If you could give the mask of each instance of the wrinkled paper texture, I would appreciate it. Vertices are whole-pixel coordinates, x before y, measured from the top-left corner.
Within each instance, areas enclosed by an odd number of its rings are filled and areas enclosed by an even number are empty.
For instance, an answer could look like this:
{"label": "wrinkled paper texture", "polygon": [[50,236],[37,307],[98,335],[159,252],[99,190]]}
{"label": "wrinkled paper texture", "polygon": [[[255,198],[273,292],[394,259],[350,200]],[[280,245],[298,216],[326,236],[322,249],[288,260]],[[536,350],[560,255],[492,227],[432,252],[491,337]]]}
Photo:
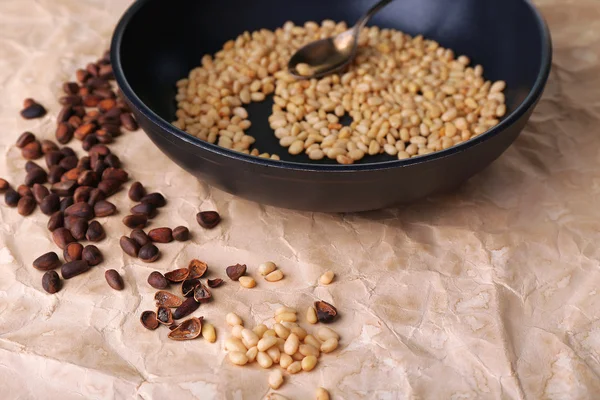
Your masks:
{"label": "wrinkled paper texture", "polygon": [[[342,316],[333,326],[342,336],[340,349],[320,358],[316,371],[289,376],[279,392],[292,399],[312,399],[317,386],[329,388],[333,399],[588,399],[600,396],[600,249],[599,91],[600,87],[600,8],[597,0],[537,0],[551,28],[555,49],[554,66],[546,92],[522,135],[499,160],[452,194],[430,198],[409,206],[352,215],[332,215],[291,211],[263,206],[235,197],[199,182],[169,161],[142,132],[126,133],[112,146],[134,179],[165,195],[169,203],[152,223],[152,227],[186,225],[192,229],[192,241],[160,246],[163,258],[150,266],[123,254],[117,240],[129,231],[119,222],[132,204],[124,192],[113,197],[121,212],[118,217],[101,218],[109,237],[98,245],[107,259],[85,275],[69,280],[57,295],[48,295],[41,289],[41,273],[30,266],[34,258],[47,251],[57,251],[46,228],[47,218],[39,210],[25,219],[0,202],[0,383],[3,399],[260,399],[269,392],[265,369],[231,366],[222,347],[229,333],[223,316],[231,310],[243,317],[248,326],[271,321],[274,309],[283,304],[298,308],[303,322],[306,309],[316,298],[333,302]],[[0,5],[0,175],[18,184],[24,177],[23,160],[13,142],[21,132],[28,129],[42,138],[53,138],[61,83],[72,78],[76,68],[98,58],[108,45],[113,27],[129,2],[118,0],[1,0]],[[217,327],[218,342],[212,345],[202,340],[175,342],[167,339],[167,328],[147,332],[139,323],[140,312],[153,308],[153,289],[145,282],[149,272],[186,266],[190,258],[199,258],[211,265],[212,275],[225,278],[224,267],[241,261],[257,279],[257,264],[273,259],[287,275],[284,281],[271,284],[259,278],[257,289],[244,289],[229,281],[214,292],[215,301],[196,311]],[[33,96],[50,109],[48,117],[26,122],[17,116],[23,98]],[[225,219],[215,230],[202,230],[193,218],[198,210],[217,209]],[[124,277],[126,289],[118,293],[106,286],[104,270],[115,267]],[[319,275],[330,269],[336,272],[335,284],[325,287],[317,285]]]}

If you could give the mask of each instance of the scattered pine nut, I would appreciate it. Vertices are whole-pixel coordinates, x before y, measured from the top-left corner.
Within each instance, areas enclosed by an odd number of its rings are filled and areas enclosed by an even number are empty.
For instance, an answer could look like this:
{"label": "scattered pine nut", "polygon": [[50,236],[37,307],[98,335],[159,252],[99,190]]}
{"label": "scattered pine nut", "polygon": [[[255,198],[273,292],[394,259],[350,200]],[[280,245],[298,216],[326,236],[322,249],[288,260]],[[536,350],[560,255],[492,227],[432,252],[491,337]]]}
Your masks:
{"label": "scattered pine nut", "polygon": [[316,400],[329,400],[330,398],[329,392],[324,388],[323,387],[319,387],[316,392]]}
{"label": "scattered pine nut", "polygon": [[257,345],[260,338],[259,337],[256,333],[251,330],[247,329],[243,329],[241,332],[242,337],[250,347],[253,347]]}
{"label": "scattered pine nut", "polygon": [[296,66],[296,70],[299,75],[302,76],[310,76],[314,74],[313,69],[309,64],[303,63],[298,63]]}
{"label": "scattered pine nut", "polygon": [[316,324],[318,321],[316,310],[312,306],[308,308],[306,318],[308,322],[312,324]]}
{"label": "scattered pine nut", "polygon": [[325,341],[330,338],[333,337],[339,340],[339,336],[336,332],[331,329],[327,327],[320,327],[317,332],[317,336],[321,341]]}
{"label": "scattered pine nut", "polygon": [[243,322],[242,320],[237,314],[233,313],[228,313],[226,316],[226,322],[231,326],[239,325],[243,326]]}
{"label": "scattered pine nut", "polygon": [[295,361],[286,368],[287,372],[291,374],[295,374],[301,371],[302,369],[302,365],[300,361]]}
{"label": "scattered pine nut", "polygon": [[259,351],[257,356],[256,359],[257,362],[262,368],[267,369],[271,367],[273,363],[273,361],[266,352],[260,351]]}
{"label": "scattered pine nut", "polygon": [[333,280],[335,275],[333,271],[328,271],[321,275],[321,276],[319,279],[320,283],[324,285],[329,285]]}
{"label": "scattered pine nut", "polygon": [[310,355],[317,357],[320,355],[320,349],[319,351],[320,346],[318,347],[313,346],[309,344],[301,344],[298,351],[303,355],[306,356],[312,356]]}
{"label": "scattered pine nut", "polygon": [[312,335],[308,335],[304,338],[304,342],[305,344],[309,344],[316,348],[320,348],[322,343],[316,338]]}
{"label": "scattered pine nut", "polygon": [[277,336],[276,332],[272,329],[267,329],[263,334],[262,338],[263,337],[264,338],[268,336],[270,336],[277,337]]}
{"label": "scattered pine nut", "polygon": [[283,375],[280,369],[275,369],[270,373],[268,381],[269,385],[272,389],[277,389],[282,385],[284,380]]}
{"label": "scattered pine nut", "polygon": [[296,322],[297,320],[297,318],[296,313],[283,313],[275,316],[275,320],[278,322],[286,321],[289,322]]}
{"label": "scattered pine nut", "polygon": [[253,288],[256,286],[256,282],[254,279],[254,278],[247,276],[244,276],[240,277],[238,281],[239,281],[240,285],[246,288]]}
{"label": "scattered pine nut", "polygon": [[294,309],[289,307],[283,306],[274,311],[276,316],[280,314],[287,313],[294,313],[298,312]]}
{"label": "scattered pine nut", "polygon": [[296,334],[290,334],[285,342],[284,347],[284,352],[289,355],[291,356],[297,352],[299,348],[300,344],[300,340]]}
{"label": "scattered pine nut", "polygon": [[299,352],[297,352],[292,355],[292,359],[296,361],[301,361],[305,356]]}
{"label": "scattered pine nut", "polygon": [[226,350],[231,352],[234,351],[245,353],[247,352],[247,349],[239,338],[231,337],[225,341],[225,346]]}
{"label": "scattered pine nut", "polygon": [[270,261],[267,261],[259,266],[258,270],[261,276],[265,276],[276,270],[277,268],[276,264]]}
{"label": "scattered pine nut", "polygon": [[307,335],[307,331],[302,328],[298,326],[296,326],[291,328],[291,332],[297,335],[299,339],[300,340],[304,340]]}
{"label": "scattered pine nut", "polygon": [[261,325],[257,325],[253,330],[259,337],[260,338],[262,338],[264,334],[268,329],[268,327],[263,324],[259,324]]}
{"label": "scattered pine nut", "polygon": [[314,369],[317,363],[317,357],[312,355],[308,356],[306,356],[301,362],[301,366],[304,371],[310,371]]}
{"label": "scattered pine nut", "polygon": [[259,352],[257,347],[255,346],[248,349],[248,351],[246,353],[246,357],[248,358],[248,362],[250,363],[254,362]]}
{"label": "scattered pine nut", "polygon": [[277,334],[277,336],[283,339],[287,339],[290,333],[290,329],[286,328],[286,327],[279,323],[277,323],[273,325],[273,328]]}
{"label": "scattered pine nut", "polygon": [[281,352],[278,346],[273,346],[266,351],[266,352],[269,356],[272,359],[273,363],[279,363],[281,354]]}
{"label": "scattered pine nut", "polygon": [[215,329],[213,325],[209,323],[203,323],[202,326],[201,333],[202,337],[210,343],[214,343],[216,340],[216,333]]}
{"label": "scattered pine nut", "polygon": [[329,353],[335,350],[338,346],[338,341],[335,337],[331,337],[321,344],[320,348],[321,352],[325,353]]}
{"label": "scattered pine nut", "polygon": [[280,270],[278,269],[274,271],[265,276],[265,280],[269,281],[270,282],[276,282],[282,280],[284,276],[283,272]]}
{"label": "scattered pine nut", "polygon": [[248,363],[248,359],[245,354],[245,353],[237,351],[231,351],[228,356],[230,361],[234,364],[242,366]]}
{"label": "scattered pine nut", "polygon": [[233,336],[239,339],[242,339],[242,335],[241,333],[244,328],[242,325],[236,325],[234,326],[233,326],[231,331],[232,335]]}
{"label": "scattered pine nut", "polygon": [[267,350],[278,343],[277,338],[273,336],[266,336],[259,340],[258,344],[257,345],[259,351],[263,351],[263,352]]}
{"label": "scattered pine nut", "polygon": [[280,357],[280,364],[281,368],[287,369],[293,362],[294,361],[290,355],[283,353]]}

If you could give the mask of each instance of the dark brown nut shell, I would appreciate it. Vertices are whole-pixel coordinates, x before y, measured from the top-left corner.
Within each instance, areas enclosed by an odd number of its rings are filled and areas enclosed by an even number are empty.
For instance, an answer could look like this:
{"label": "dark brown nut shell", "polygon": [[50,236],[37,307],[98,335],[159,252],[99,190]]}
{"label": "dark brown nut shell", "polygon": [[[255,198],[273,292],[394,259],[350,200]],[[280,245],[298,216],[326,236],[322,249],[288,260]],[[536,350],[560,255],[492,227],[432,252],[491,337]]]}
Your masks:
{"label": "dark brown nut shell", "polygon": [[163,274],[157,271],[153,271],[148,277],[147,281],[151,287],[158,289],[164,289],[168,287],[169,283],[167,279],[165,278]]}
{"label": "dark brown nut shell", "polygon": [[194,291],[194,299],[199,303],[203,303],[208,302],[212,298],[212,294],[208,287],[201,283],[200,285],[196,286],[195,290]]}
{"label": "dark brown nut shell", "polygon": [[182,294],[185,297],[189,297],[193,296],[193,292],[196,287],[200,283],[199,279],[187,279],[182,282],[181,288]]}
{"label": "dark brown nut shell", "polygon": [[113,204],[105,200],[100,200],[94,204],[94,213],[96,217],[106,217],[112,215],[116,212],[116,206]]}
{"label": "dark brown nut shell", "polygon": [[28,160],[31,160],[38,159],[42,156],[42,152],[41,145],[39,141],[34,141],[24,146],[21,150],[22,157]]}
{"label": "dark brown nut shell", "polygon": [[75,190],[77,186],[77,182],[74,180],[68,180],[64,181],[58,182],[51,186],[51,191],[62,197],[73,196]]}
{"label": "dark brown nut shell", "polygon": [[52,232],[52,236],[55,243],[59,248],[64,250],[67,244],[68,244],[75,241],[70,231],[63,227],[64,228],[58,228]]}
{"label": "dark brown nut shell", "polygon": [[189,297],[178,307],[172,312],[173,319],[180,319],[186,317],[199,308],[200,305],[193,297]]}
{"label": "dark brown nut shell", "polygon": [[74,95],[78,93],[79,89],[79,85],[75,82],[65,82],[62,87],[65,94],[70,95]]}
{"label": "dark brown nut shell", "polygon": [[208,279],[207,282],[208,287],[212,288],[216,288],[220,286],[224,283],[223,279],[219,278],[214,278],[216,279]]}
{"label": "dark brown nut shell", "polygon": [[50,194],[49,189],[42,185],[43,184],[35,183],[32,188],[32,192],[35,199],[37,203],[41,203],[44,198]]}
{"label": "dark brown nut shell", "polygon": [[60,149],[60,150],[62,154],[66,157],[76,156],[76,154],[74,150],[71,147],[65,146]]}
{"label": "dark brown nut shell", "polygon": [[122,219],[124,225],[132,229],[143,229],[146,225],[148,220],[147,216],[143,215],[129,215],[125,217]]}
{"label": "dark brown nut shell", "polygon": [[163,306],[159,306],[157,310],[157,318],[160,323],[168,326],[172,324],[173,322],[173,317],[170,308]]}
{"label": "dark brown nut shell", "polygon": [[166,205],[166,201],[163,195],[155,192],[156,193],[150,193],[143,197],[140,201],[143,203],[148,203],[153,205],[158,208],[162,207]]}
{"label": "dark brown nut shell", "polygon": [[157,211],[156,207],[150,204],[146,203],[140,203],[131,208],[130,211],[133,215],[144,215],[149,218],[153,218],[157,215]]}
{"label": "dark brown nut shell", "polygon": [[189,238],[189,229],[183,226],[179,226],[174,229],[172,233],[173,237],[176,241],[187,241]]}
{"label": "dark brown nut shell", "polygon": [[27,161],[25,165],[25,171],[28,173],[34,170],[43,170],[43,168],[33,161]]}
{"label": "dark brown nut shell", "polygon": [[57,165],[56,165],[49,168],[48,179],[49,184],[54,184],[59,182],[66,171],[61,167]]}
{"label": "dark brown nut shell", "polygon": [[88,222],[84,219],[76,217],[66,217],[65,222],[65,227],[69,226],[69,230],[74,239],[78,241],[86,239],[86,235],[88,228]]}
{"label": "dark brown nut shell", "polygon": [[26,185],[19,185],[17,189],[17,191],[21,197],[32,197],[33,199],[33,194],[31,190],[31,188]]}
{"label": "dark brown nut shell", "polygon": [[138,258],[144,262],[149,263],[151,263],[155,261],[159,258],[160,254],[159,249],[154,245],[150,243],[141,247],[138,254]]}
{"label": "dark brown nut shell", "polygon": [[60,211],[55,211],[50,217],[48,221],[47,228],[51,232],[59,228],[64,226],[64,216],[62,212]]}
{"label": "dark brown nut shell", "polygon": [[16,207],[21,197],[19,193],[13,189],[9,187],[5,193],[5,204],[10,207]]}
{"label": "dark brown nut shell", "polygon": [[92,147],[89,152],[90,156],[93,154],[97,154],[100,156],[106,156],[111,153],[110,149],[107,146],[100,144]]}
{"label": "dark brown nut shell", "polygon": [[100,201],[105,199],[105,194],[100,190],[96,188],[90,192],[90,195],[87,203],[94,207],[96,203]]}
{"label": "dark brown nut shell", "polygon": [[10,184],[5,179],[1,178],[0,179],[0,192],[3,192],[7,190],[10,186]]}
{"label": "dark brown nut shell", "polygon": [[168,326],[169,330],[171,330],[171,331],[175,329],[179,326],[179,323],[175,322],[172,324]]}
{"label": "dark brown nut shell", "polygon": [[81,158],[80,158],[78,162],[77,167],[78,168],[85,171],[91,169],[91,165],[90,158],[91,157],[85,156]]}
{"label": "dark brown nut shell", "polygon": [[105,272],[105,278],[109,286],[115,290],[122,290],[124,287],[124,283],[122,278],[119,273],[115,270],[114,269],[110,269]]}
{"label": "dark brown nut shell", "polygon": [[64,156],[60,151],[56,150],[47,153],[46,152],[44,157],[47,167],[49,168],[56,165],[59,165],[60,161],[64,158]]}
{"label": "dark brown nut shell", "polygon": [[180,341],[194,339],[200,336],[202,327],[202,317],[199,318],[193,317],[183,322],[168,334],[169,339]]}
{"label": "dark brown nut shell", "polygon": [[[68,121],[71,116],[76,115],[73,105],[64,105],[57,116],[57,121],[59,124],[59,126]],[[67,140],[63,142],[57,133],[56,137],[58,142],[62,144],[64,144],[71,140],[72,136],[71,132],[71,137]],[[66,138],[62,137],[63,141]],[[57,132],[58,134],[58,130],[57,128]]]}
{"label": "dark brown nut shell", "polygon": [[74,242],[73,243],[69,243],[65,248],[63,252],[63,257],[65,260],[65,262],[77,261],[82,259],[83,245],[79,244],[81,243]]}
{"label": "dark brown nut shell", "polygon": [[54,252],[49,252],[40,256],[33,261],[33,267],[41,271],[47,271],[52,270],[58,268],[61,264],[58,255]]}
{"label": "dark brown nut shell", "polygon": [[133,229],[130,235],[130,238],[134,240],[141,246],[143,246],[151,242],[150,238],[147,235],[142,229]]}
{"label": "dark brown nut shell", "polygon": [[192,279],[201,278],[206,272],[208,268],[208,265],[202,261],[196,259],[192,259],[188,265],[189,275],[187,279]]}
{"label": "dark brown nut shell", "polygon": [[69,119],[69,115],[66,113],[72,112],[72,105],[67,105],[62,109],[61,113],[65,113],[63,117],[64,121],[60,121],[61,117],[61,114],[59,114],[59,123],[55,132],[55,137],[57,141],[61,144],[66,144],[72,140],[74,134],[75,128],[69,123],[65,121]]}
{"label": "dark brown nut shell", "polygon": [[42,278],[42,286],[45,291],[50,294],[53,294],[57,292],[61,289],[61,281],[59,276],[56,271],[47,271]]}
{"label": "dark brown nut shell", "polygon": [[75,191],[73,196],[74,200],[75,203],[79,203],[83,202],[89,204],[88,202],[91,192],[91,191],[95,189],[89,186],[79,186]]}
{"label": "dark brown nut shell", "polygon": [[34,101],[33,101],[28,103],[28,104],[25,108],[21,110],[20,115],[25,119],[31,119],[40,118],[44,116],[47,112],[45,108],[40,104]]}
{"label": "dark brown nut shell", "polygon": [[92,207],[88,203],[84,202],[77,202],[72,205],[65,210],[65,216],[69,217],[70,216],[74,216],[88,220],[92,219],[94,216],[94,212]]}
{"label": "dark brown nut shell", "polygon": [[64,212],[70,205],[74,204],[74,199],[72,196],[68,196],[60,200],[60,211]]}
{"label": "dark brown nut shell", "polygon": [[235,264],[237,265],[233,265],[226,268],[226,273],[227,275],[231,280],[238,281],[241,276],[245,275],[247,268],[245,264]]}
{"label": "dark brown nut shell", "polygon": [[33,213],[37,205],[37,204],[34,198],[29,196],[26,196],[21,198],[18,202],[17,207],[18,213],[23,216],[27,216]]}
{"label": "dark brown nut shell", "polygon": [[139,252],[140,248],[139,244],[135,241],[126,236],[122,236],[119,241],[120,246],[124,252],[132,257],[137,257]]}
{"label": "dark brown nut shell", "polygon": [[66,263],[61,266],[61,274],[64,279],[69,279],[86,272],[91,268],[86,262],[82,260],[77,260],[79,261],[74,261]]}
{"label": "dark brown nut shell", "polygon": [[60,209],[60,198],[56,193],[52,193],[44,197],[40,203],[40,210],[46,215],[52,215]]}
{"label": "dark brown nut shell", "polygon": [[196,217],[198,224],[204,228],[208,229],[212,229],[218,225],[221,219],[219,214],[215,211],[205,211],[197,213]]}
{"label": "dark brown nut shell", "polygon": [[113,154],[110,154],[106,156],[104,161],[109,167],[114,168],[120,168],[121,166],[121,162],[118,156],[117,156]]}
{"label": "dark brown nut shell", "polygon": [[[80,126],[74,131],[74,137],[79,140],[83,140],[89,135],[93,133],[97,130],[97,125],[94,123],[85,123]],[[85,104],[87,101],[87,95],[84,99],[84,104],[89,107],[89,105]]]}
{"label": "dark brown nut shell", "polygon": [[94,186],[97,182],[97,178],[95,172],[90,170],[84,170],[86,171],[82,171],[77,180],[78,185],[83,186]]}
{"label": "dark brown nut shell", "polygon": [[117,180],[124,183],[128,180],[128,174],[125,170],[118,168],[108,168],[103,172],[102,176],[102,180],[107,180],[112,179]]}
{"label": "dark brown nut shell", "polygon": [[90,266],[95,266],[99,264],[103,261],[103,255],[97,247],[93,245],[86,245],[82,252],[82,260],[86,261]]}
{"label": "dark brown nut shell", "polygon": [[87,240],[91,241],[92,242],[98,242],[104,239],[106,236],[104,229],[101,224],[97,221],[92,221],[89,225],[88,230],[87,228],[86,236]]}
{"label": "dark brown nut shell", "polygon": [[95,145],[99,143],[97,136],[94,134],[88,134],[82,141],[82,147],[84,151],[88,151]]}
{"label": "dark brown nut shell", "polygon": [[131,114],[127,113],[125,113],[120,115],[121,122],[124,128],[130,131],[135,131],[138,129],[138,125],[134,118]]}
{"label": "dark brown nut shell", "polygon": [[146,191],[143,185],[139,182],[134,182],[131,186],[128,192],[128,194],[129,198],[133,201],[139,202],[146,194]]}
{"label": "dark brown nut shell", "polygon": [[61,178],[61,182],[69,181],[73,181],[76,183],[79,176],[81,172],[84,172],[82,170],[77,167],[76,167],[69,170],[64,170],[66,171]]}
{"label": "dark brown nut shell", "polygon": [[[121,188],[122,182],[117,180],[110,179],[108,180],[103,180],[98,184],[98,188],[104,193],[106,197],[108,197],[115,193]],[[94,169],[97,174],[101,174],[100,170],[103,170],[103,168],[98,168],[98,167]],[[103,164],[104,166],[107,164]]]}
{"label": "dark brown nut shell", "polygon": [[33,133],[25,131],[18,138],[16,142],[16,146],[19,148],[22,148],[28,144],[35,141],[36,139],[35,135]]}
{"label": "dark brown nut shell", "polygon": [[161,227],[163,228],[157,228],[153,229],[148,232],[148,236],[153,242],[160,243],[168,243],[173,241],[172,231],[171,228],[165,227]]}
{"label": "dark brown nut shell", "polygon": [[59,165],[67,171],[77,167],[78,162],[78,158],[75,156],[68,156],[60,160]]}
{"label": "dark brown nut shell", "polygon": [[183,300],[177,296],[169,292],[163,290],[159,290],[161,291],[156,292],[154,299],[155,299],[157,307],[161,306],[173,308],[179,307],[183,302]]}
{"label": "dark brown nut shell", "polygon": [[332,305],[324,301],[318,301],[314,303],[314,305],[317,312],[317,317],[320,322],[325,323],[329,323],[333,321],[337,315],[337,309]]}
{"label": "dark brown nut shell", "polygon": [[179,269],[173,270],[168,272],[164,274],[167,279],[171,282],[178,283],[176,282],[181,282],[187,279],[189,274],[189,272],[188,268],[181,268]]}
{"label": "dark brown nut shell", "polygon": [[25,176],[24,184],[28,186],[32,186],[35,184],[42,184],[47,182],[48,175],[47,175],[46,171],[45,171],[41,169],[37,170],[37,169],[27,173],[26,178]]}
{"label": "dark brown nut shell", "polygon": [[156,313],[153,311],[143,311],[140,317],[140,321],[143,326],[147,329],[150,330],[154,330],[158,328],[159,324]]}

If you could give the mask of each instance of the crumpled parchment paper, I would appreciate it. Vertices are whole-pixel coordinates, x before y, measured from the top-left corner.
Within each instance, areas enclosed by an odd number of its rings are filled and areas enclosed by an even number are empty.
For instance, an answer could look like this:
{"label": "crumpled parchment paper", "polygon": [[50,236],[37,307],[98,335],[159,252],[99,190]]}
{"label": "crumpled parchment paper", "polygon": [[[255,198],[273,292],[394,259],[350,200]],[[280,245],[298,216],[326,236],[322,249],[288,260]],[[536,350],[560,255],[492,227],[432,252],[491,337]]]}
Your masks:
{"label": "crumpled parchment paper", "polygon": [[[14,210],[0,204],[0,381],[2,399],[261,399],[268,391],[267,372],[255,366],[242,368],[230,365],[221,346],[229,333],[223,315],[235,310],[249,326],[271,320],[274,309],[283,304],[298,308],[303,320],[306,307],[318,298],[335,303],[342,316],[333,326],[342,336],[340,349],[321,358],[315,371],[289,377],[279,392],[293,399],[312,399],[316,386],[328,387],[333,399],[587,399],[600,397],[600,249],[600,167],[600,102],[600,8],[596,0],[540,0],[536,2],[551,26],[555,49],[555,65],[545,94],[522,136],[497,162],[455,192],[403,207],[353,215],[331,215],[295,212],[264,206],[240,199],[202,184],[167,160],[142,132],[124,134],[113,146],[133,178],[165,194],[169,202],[151,226],[190,226],[193,241],[161,245],[162,260],[148,266],[121,253],[117,239],[128,231],[119,221],[131,205],[124,192],[114,197],[121,215],[103,219],[109,237],[99,245],[107,260],[84,276],[69,280],[59,294],[50,296],[41,289],[41,273],[31,267],[32,260],[43,252],[56,250],[46,229],[47,217],[38,212],[24,219]],[[0,175],[18,184],[24,178],[23,161],[13,143],[22,130],[31,130],[42,138],[52,138],[61,82],[71,78],[76,68],[97,58],[107,46],[115,23],[130,2],[121,0],[0,0]],[[196,311],[216,326],[219,340],[214,345],[201,340],[177,343],[167,339],[167,330],[147,331],[138,323],[141,311],[153,308],[153,290],[145,281],[151,271],[186,266],[191,258],[201,258],[211,266],[212,276],[225,277],[224,266],[246,262],[255,278],[258,264],[273,259],[287,275],[283,282],[269,284],[258,278],[258,287],[250,291],[230,282],[214,291],[215,301]],[[17,116],[23,99],[32,95],[49,108],[49,117],[26,122]],[[198,210],[217,209],[225,219],[219,227],[208,232],[199,228],[193,217]],[[116,268],[125,278],[126,289],[119,293],[109,289],[104,279],[105,269]],[[316,285],[319,275],[330,268],[337,274],[335,283],[327,287]]]}

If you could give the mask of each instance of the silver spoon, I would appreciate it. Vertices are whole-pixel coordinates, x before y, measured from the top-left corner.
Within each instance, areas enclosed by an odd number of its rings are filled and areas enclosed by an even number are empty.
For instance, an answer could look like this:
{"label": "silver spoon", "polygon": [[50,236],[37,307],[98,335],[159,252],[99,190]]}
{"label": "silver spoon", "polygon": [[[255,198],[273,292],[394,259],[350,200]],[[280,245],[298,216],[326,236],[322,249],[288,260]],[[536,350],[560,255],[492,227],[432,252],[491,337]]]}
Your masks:
{"label": "silver spoon", "polygon": [[355,56],[358,45],[358,39],[360,31],[367,23],[373,15],[379,11],[393,0],[381,0],[369,9],[357,22],[352,28],[333,37],[312,42],[299,49],[291,58],[288,64],[288,69],[291,74],[299,78],[307,79],[312,78],[318,78],[341,69],[350,63]]}

